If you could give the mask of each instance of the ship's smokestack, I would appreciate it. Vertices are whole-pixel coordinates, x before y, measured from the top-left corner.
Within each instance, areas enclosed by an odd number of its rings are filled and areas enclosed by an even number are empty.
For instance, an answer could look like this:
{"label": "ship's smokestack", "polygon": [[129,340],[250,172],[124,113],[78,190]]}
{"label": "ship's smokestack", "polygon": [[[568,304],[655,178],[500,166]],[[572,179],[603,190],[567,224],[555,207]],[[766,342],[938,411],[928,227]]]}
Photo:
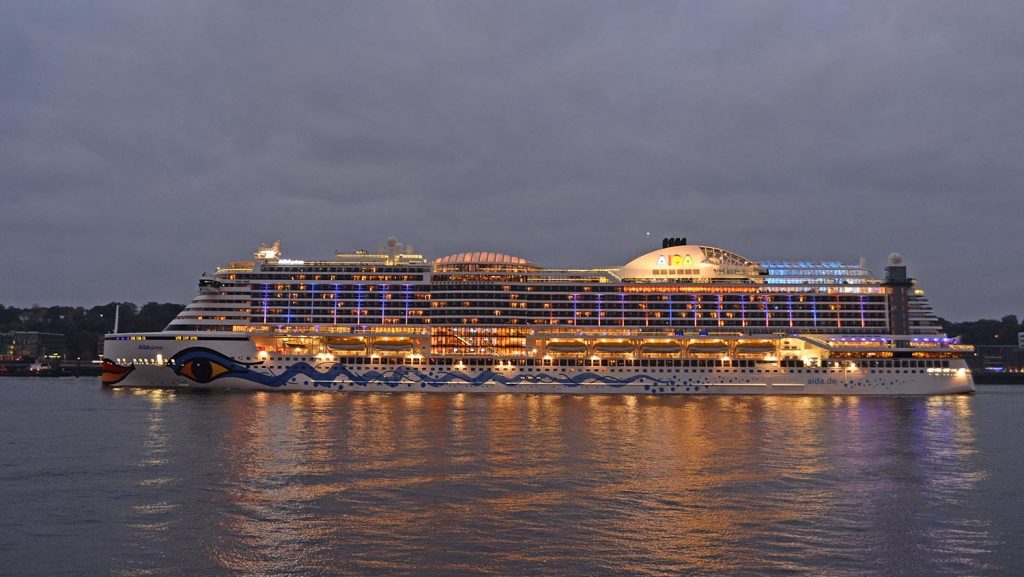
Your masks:
{"label": "ship's smokestack", "polygon": [[883,284],[888,290],[888,309],[890,321],[890,333],[894,335],[906,335],[910,334],[909,309],[909,299],[910,291],[914,284],[913,279],[909,278],[901,255],[895,252],[889,255],[888,265],[885,269],[885,280]]}

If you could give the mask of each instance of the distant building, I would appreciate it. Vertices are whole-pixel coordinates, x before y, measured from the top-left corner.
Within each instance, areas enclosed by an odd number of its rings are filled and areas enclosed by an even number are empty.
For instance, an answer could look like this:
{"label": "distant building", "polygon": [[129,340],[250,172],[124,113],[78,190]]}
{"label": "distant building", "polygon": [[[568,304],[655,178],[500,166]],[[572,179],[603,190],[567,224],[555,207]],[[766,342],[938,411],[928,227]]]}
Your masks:
{"label": "distant building", "polygon": [[1019,332],[1017,336],[1018,336],[1018,348],[1024,349],[1024,332]]}
{"label": "distant building", "polygon": [[1024,348],[1016,347],[1012,345],[981,345],[975,347],[975,354],[968,358],[968,363],[972,370],[982,370],[986,372],[1002,373],[1006,372],[1017,373],[1024,372]]}
{"label": "distant building", "polygon": [[53,333],[30,331],[17,331],[6,333],[0,333],[0,359],[7,360],[16,360],[24,357],[31,358],[38,358],[43,357],[58,358],[66,356],[67,352],[65,335],[58,333]]}

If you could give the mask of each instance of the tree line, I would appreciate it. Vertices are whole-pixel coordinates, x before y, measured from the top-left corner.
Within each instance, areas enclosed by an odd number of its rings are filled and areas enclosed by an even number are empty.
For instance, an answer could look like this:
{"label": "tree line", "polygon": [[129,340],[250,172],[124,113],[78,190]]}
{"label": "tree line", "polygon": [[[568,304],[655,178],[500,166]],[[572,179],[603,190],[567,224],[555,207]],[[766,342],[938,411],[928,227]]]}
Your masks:
{"label": "tree line", "polygon": [[97,357],[100,340],[104,334],[113,332],[116,306],[120,305],[119,332],[149,332],[162,330],[185,306],[179,304],[150,302],[140,307],[130,302],[113,303],[91,307],[52,306],[46,307],[35,305],[24,308],[0,305],[0,333],[19,331],[33,331],[65,334],[68,358],[92,359]]}
{"label": "tree line", "polygon": [[989,319],[981,319],[976,321],[954,322],[939,318],[943,331],[950,336],[960,336],[963,343],[978,346],[987,345],[1014,346],[1018,344],[1018,332],[1024,332],[1024,322],[1019,321],[1016,315],[1006,315],[999,320]]}

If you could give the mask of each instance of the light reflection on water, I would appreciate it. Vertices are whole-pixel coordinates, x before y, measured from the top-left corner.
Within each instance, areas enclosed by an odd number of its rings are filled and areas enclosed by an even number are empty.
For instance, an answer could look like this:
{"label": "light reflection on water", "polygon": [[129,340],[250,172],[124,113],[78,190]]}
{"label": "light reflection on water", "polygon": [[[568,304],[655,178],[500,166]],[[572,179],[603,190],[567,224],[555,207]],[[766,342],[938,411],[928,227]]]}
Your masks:
{"label": "light reflection on water", "polygon": [[[230,574],[325,574],[632,575],[719,574],[946,575],[1014,573],[1016,530],[1002,525],[984,496],[1000,466],[988,462],[978,432],[978,406],[991,410],[985,395],[896,399],[829,397],[720,397],[694,398],[510,395],[179,393],[168,391],[111,391],[54,383],[68,388],[66,397],[38,397],[72,414],[87,406],[86,414],[58,422],[68,435],[92,431],[88,443],[68,448],[37,439],[36,451],[49,451],[54,463],[15,463],[4,453],[0,480],[22,496],[23,515],[39,506],[44,494],[62,495],[60,509],[84,507],[89,526],[76,525],[82,515],[59,515],[45,505],[32,521],[3,522],[0,572],[52,574],[54,556],[24,554],[51,548],[70,556],[101,543],[84,567],[64,558],[61,567],[124,575]],[[71,487],[58,462],[83,456],[81,483]],[[28,420],[3,427],[32,436],[39,423]],[[57,523],[65,532],[50,537],[33,526]],[[36,389],[25,388],[19,401],[31,407]]]}

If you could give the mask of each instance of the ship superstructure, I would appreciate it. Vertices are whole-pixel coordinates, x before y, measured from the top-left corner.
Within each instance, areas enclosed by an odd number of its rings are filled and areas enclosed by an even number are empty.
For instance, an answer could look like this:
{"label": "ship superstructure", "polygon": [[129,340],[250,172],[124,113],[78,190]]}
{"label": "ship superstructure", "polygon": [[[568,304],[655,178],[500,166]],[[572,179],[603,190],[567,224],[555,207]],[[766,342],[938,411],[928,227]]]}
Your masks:
{"label": "ship superstructure", "polygon": [[307,261],[282,258],[280,241],[259,247],[251,260],[235,262],[199,279],[199,294],[162,333],[106,336],[107,384],[132,385],[381,390],[684,393],[926,394],[974,390],[962,357],[970,348],[942,335],[928,303],[897,255],[892,255],[883,280],[874,278],[866,266],[829,262],[756,262],[717,247],[689,244],[682,238],[664,239],[662,246],[616,268],[550,269],[519,257],[493,252],[467,252],[429,260],[392,238],[380,250],[338,253],[330,260]]}

